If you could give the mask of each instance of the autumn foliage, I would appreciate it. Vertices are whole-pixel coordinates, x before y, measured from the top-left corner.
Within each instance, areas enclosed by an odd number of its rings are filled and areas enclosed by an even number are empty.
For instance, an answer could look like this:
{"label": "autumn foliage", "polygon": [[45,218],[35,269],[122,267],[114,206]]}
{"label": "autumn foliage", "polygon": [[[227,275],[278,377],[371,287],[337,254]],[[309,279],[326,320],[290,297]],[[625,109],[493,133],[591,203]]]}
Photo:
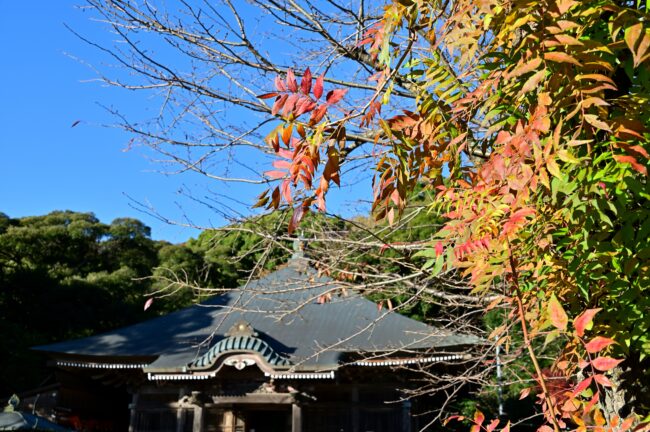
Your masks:
{"label": "autumn foliage", "polygon": [[[312,206],[324,209],[330,182],[338,183],[340,160],[345,140],[344,124],[356,121],[377,126],[376,144],[378,156],[374,208],[377,217],[392,220],[399,215],[416,185],[424,184],[437,195],[432,209],[445,214],[446,224],[429,246],[435,252],[425,266],[433,278],[443,269],[460,268],[477,295],[498,291],[523,329],[524,341],[535,370],[535,388],[547,422],[539,430],[621,431],[644,427],[649,407],[627,395],[625,413],[605,404],[605,393],[625,390],[627,383],[610,379],[615,367],[628,371],[638,383],[649,379],[650,331],[650,190],[648,183],[650,96],[650,25],[647,4],[636,2],[554,0],[441,2],[426,0],[396,0],[385,8],[384,18],[368,30],[361,44],[376,62],[377,92],[355,113],[334,110],[345,92],[333,89],[322,103],[322,78],[312,88],[310,70],[305,71],[300,86],[291,72],[277,82],[273,110],[283,121],[267,140],[280,157],[268,177],[281,179],[281,185],[261,197],[260,204],[275,208],[284,203],[295,207],[293,227]],[[411,109],[382,117],[381,104],[390,105],[390,94],[397,83],[418,94]],[[549,370],[540,368],[532,341],[562,339],[565,348]],[[478,413],[472,421],[476,430],[510,430]],[[493,336],[505,343],[511,335],[497,331]],[[396,83],[397,72],[408,81]],[[323,167],[319,179],[314,181],[318,167]]]}

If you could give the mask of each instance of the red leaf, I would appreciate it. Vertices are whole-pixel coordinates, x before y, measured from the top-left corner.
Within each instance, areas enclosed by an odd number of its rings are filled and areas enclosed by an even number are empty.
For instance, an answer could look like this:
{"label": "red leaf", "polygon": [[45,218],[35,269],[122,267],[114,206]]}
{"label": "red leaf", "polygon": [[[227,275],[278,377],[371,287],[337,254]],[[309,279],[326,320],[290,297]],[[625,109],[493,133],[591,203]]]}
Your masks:
{"label": "red leaf", "polygon": [[281,191],[282,195],[287,203],[291,203],[292,202],[291,191],[290,183],[289,179],[287,179],[282,182],[281,187]]}
{"label": "red leaf", "polygon": [[557,328],[561,330],[565,330],[567,326],[568,322],[568,318],[566,313],[556,297],[552,295],[548,305],[548,309],[547,309],[551,323]]}
{"label": "red leaf", "polygon": [[436,257],[437,257],[443,254],[444,252],[444,248],[441,242],[437,242],[434,248]]}
{"label": "red leaf", "polygon": [[528,388],[524,388],[520,393],[519,400],[525,399],[530,393],[531,389],[529,386]]}
{"label": "red leaf", "polygon": [[588,309],[584,312],[574,319],[574,326],[579,337],[582,337],[586,328],[592,323],[594,317],[602,308],[597,308],[595,309]]}
{"label": "red leaf", "polygon": [[613,387],[612,383],[605,375],[601,374],[597,374],[593,376],[594,380],[600,384],[605,387]]}
{"label": "red leaf", "polygon": [[286,91],[286,87],[283,80],[282,80],[280,76],[276,76],[275,81],[275,86],[278,91]]}
{"label": "red leaf", "polygon": [[291,92],[296,92],[298,88],[297,83],[293,70],[289,69],[287,73],[286,79],[287,87]]}
{"label": "red leaf", "polygon": [[154,300],[154,298],[152,297],[145,302],[144,307],[144,311],[146,311],[152,304]]}
{"label": "red leaf", "polygon": [[278,97],[274,103],[273,107],[272,108],[272,115],[276,115],[282,108],[284,104],[288,97],[289,96],[285,94],[283,95]]}
{"label": "red leaf", "polygon": [[294,211],[288,227],[288,233],[291,234],[295,231],[295,229],[303,218],[305,212],[303,206],[299,206],[294,209]]}
{"label": "red leaf", "polygon": [[487,432],[492,432],[497,427],[499,423],[499,419],[493,419],[487,427]]}
{"label": "red leaf", "polygon": [[312,74],[309,68],[309,67],[305,70],[301,83],[301,90],[303,94],[308,95],[309,95],[311,89],[312,81]]}
{"label": "red leaf", "polygon": [[537,432],[554,432],[552,428],[550,426],[546,425],[541,425],[537,430]]}
{"label": "red leaf", "polygon": [[291,94],[287,98],[282,111],[282,115],[287,118],[288,114],[292,112],[298,99],[299,95],[297,94]]}
{"label": "red leaf", "polygon": [[323,82],[324,78],[321,74],[316,80],[315,84],[313,88],[313,94],[316,99],[318,99],[322,96],[323,90]]}
{"label": "red leaf", "polygon": [[283,160],[276,160],[271,164],[276,168],[289,170],[290,166],[291,168],[291,164],[289,161]]}
{"label": "red leaf", "polygon": [[611,344],[615,343],[612,339],[600,336],[597,336],[590,341],[590,342],[585,345],[585,349],[590,353],[596,353],[602,350]]}
{"label": "red leaf", "polygon": [[598,370],[602,371],[606,371],[610,370],[614,368],[624,360],[622,359],[614,359],[609,357],[605,357],[601,356],[591,361],[592,366]]}
{"label": "red leaf", "polygon": [[326,100],[328,104],[334,104],[340,101],[348,91],[347,89],[335,89],[330,91],[329,91],[327,95]]}
{"label": "red leaf", "polygon": [[310,125],[314,125],[320,122],[326,113],[327,111],[327,105],[324,104],[313,110],[309,121]]}
{"label": "red leaf", "polygon": [[296,104],[296,108],[294,113],[296,117],[297,117],[307,112],[312,111],[315,106],[316,106],[315,102],[311,101],[309,98],[303,97],[304,98],[300,98]]}
{"label": "red leaf", "polygon": [[276,92],[270,92],[272,93],[267,93],[257,96],[257,98],[262,99],[269,99],[278,96],[278,93]]}
{"label": "red leaf", "polygon": [[483,413],[479,410],[476,410],[474,416],[474,422],[479,426],[481,426],[483,423],[485,419],[485,417]]}
{"label": "red leaf", "polygon": [[574,388],[573,392],[573,396],[579,395],[581,393],[586,389],[588,388],[591,383],[592,379],[592,377],[588,377],[582,381]]}
{"label": "red leaf", "polygon": [[263,174],[273,180],[285,177],[288,173],[284,171],[272,170],[271,171],[267,171]]}

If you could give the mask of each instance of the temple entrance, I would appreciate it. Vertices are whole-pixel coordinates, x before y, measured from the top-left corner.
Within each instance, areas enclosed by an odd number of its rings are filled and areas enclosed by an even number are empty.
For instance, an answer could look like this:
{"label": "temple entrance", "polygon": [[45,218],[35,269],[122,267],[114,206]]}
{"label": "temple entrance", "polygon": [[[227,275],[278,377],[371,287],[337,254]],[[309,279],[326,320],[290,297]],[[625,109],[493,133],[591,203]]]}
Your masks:
{"label": "temple entrance", "polygon": [[276,406],[243,406],[239,405],[229,409],[212,408],[207,410],[204,425],[204,432],[291,432],[292,428],[291,407],[282,405]]}
{"label": "temple entrance", "polygon": [[241,412],[245,425],[245,432],[291,432],[291,412],[289,407],[280,408],[274,407],[267,409],[247,409]]}

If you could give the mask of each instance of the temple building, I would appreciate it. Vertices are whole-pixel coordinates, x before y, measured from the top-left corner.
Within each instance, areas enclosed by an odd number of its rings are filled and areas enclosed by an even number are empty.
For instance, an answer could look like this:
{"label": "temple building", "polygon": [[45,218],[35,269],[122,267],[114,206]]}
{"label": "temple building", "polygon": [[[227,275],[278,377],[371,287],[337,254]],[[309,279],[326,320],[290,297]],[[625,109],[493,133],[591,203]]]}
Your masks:
{"label": "temple building", "polygon": [[428,409],[433,401],[408,400],[400,390],[420,385],[415,369],[426,367],[452,371],[462,369],[477,338],[440,330],[376,305],[348,287],[344,292],[335,280],[319,275],[298,252],[286,266],[240,288],[225,291],[203,303],[148,321],[95,336],[34,348],[46,353],[55,367],[60,384],[58,404],[75,427],[93,430],[128,430],[134,432],[184,431],[207,432],[408,432],[417,430],[425,419],[413,414]]}

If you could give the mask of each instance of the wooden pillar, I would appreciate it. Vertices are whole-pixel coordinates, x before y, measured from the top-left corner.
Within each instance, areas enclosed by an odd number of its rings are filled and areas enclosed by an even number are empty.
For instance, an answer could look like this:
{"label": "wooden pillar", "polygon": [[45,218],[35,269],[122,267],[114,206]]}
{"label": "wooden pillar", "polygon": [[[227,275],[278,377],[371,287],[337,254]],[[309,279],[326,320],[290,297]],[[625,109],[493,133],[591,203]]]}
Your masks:
{"label": "wooden pillar", "polygon": [[177,423],[176,432],[182,432],[184,429],[184,424],[186,420],[185,409],[186,409],[181,402],[186,393],[186,389],[180,387],[178,396],[177,419]]}
{"label": "wooden pillar", "polygon": [[193,432],[202,432],[203,430],[203,407],[199,406],[195,406],[194,409],[193,430]]}
{"label": "wooden pillar", "polygon": [[360,432],[360,421],[359,398],[359,390],[356,385],[351,388],[351,407],[352,413],[351,411],[352,425],[352,432]]}
{"label": "wooden pillar", "polygon": [[132,398],[131,404],[129,405],[130,409],[130,419],[128,431],[131,432],[135,432],[136,422],[136,418],[137,414],[136,411],[139,397],[139,393],[135,392],[137,393],[133,393]]}
{"label": "wooden pillar", "polygon": [[292,407],[292,427],[291,431],[294,432],[302,432],[302,411],[301,406],[293,402]]}
{"label": "wooden pillar", "polygon": [[411,400],[404,400],[402,403],[402,427],[401,432],[411,432]]}

